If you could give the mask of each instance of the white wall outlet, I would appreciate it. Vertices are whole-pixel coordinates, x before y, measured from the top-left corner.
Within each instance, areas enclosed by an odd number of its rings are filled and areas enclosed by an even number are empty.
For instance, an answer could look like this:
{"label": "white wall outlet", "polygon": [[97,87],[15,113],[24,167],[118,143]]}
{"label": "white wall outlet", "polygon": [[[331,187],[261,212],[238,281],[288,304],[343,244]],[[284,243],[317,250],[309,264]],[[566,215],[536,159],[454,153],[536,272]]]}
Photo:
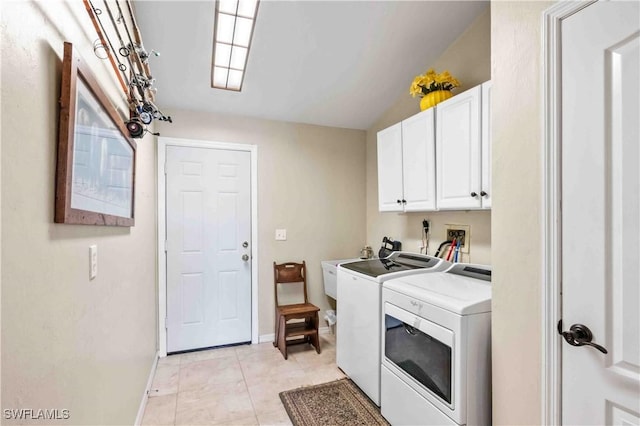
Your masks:
{"label": "white wall outlet", "polygon": [[284,241],[288,238],[287,237],[286,229],[276,229],[275,232],[275,240],[280,241]]}
{"label": "white wall outlet", "polygon": [[90,251],[90,279],[93,279],[97,277],[98,269],[98,258],[97,245],[92,245],[89,247]]}

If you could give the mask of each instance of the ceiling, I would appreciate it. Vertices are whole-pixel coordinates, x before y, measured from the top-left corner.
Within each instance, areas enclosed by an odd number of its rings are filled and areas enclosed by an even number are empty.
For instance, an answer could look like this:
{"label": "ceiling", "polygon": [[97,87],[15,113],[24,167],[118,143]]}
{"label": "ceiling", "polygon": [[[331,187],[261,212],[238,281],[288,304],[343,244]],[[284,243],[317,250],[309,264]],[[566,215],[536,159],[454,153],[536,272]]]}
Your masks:
{"label": "ceiling", "polygon": [[414,76],[424,72],[489,4],[483,1],[260,1],[242,92],[234,92],[211,88],[211,73],[214,8],[213,1],[135,1],[136,15],[146,49],[159,51],[161,56],[150,58],[150,65],[157,89],[157,104],[160,109],[181,109],[233,114],[268,119],[356,129],[367,129],[402,96],[406,95]]}

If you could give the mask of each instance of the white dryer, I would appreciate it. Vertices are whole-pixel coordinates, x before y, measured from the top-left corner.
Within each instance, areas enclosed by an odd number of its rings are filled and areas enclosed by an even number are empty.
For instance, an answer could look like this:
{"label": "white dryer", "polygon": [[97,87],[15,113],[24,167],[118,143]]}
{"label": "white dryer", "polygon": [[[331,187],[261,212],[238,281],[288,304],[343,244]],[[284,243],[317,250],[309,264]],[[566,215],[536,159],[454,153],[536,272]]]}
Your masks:
{"label": "white dryer", "polygon": [[491,308],[491,267],[482,265],[454,264],[446,272],[413,275],[387,281],[383,284],[382,311],[381,413],[392,425],[491,425],[491,369],[490,346]]}
{"label": "white dryer", "polygon": [[418,273],[441,271],[449,267],[450,263],[436,257],[406,252],[394,252],[386,258],[357,261],[339,265],[337,284],[337,309],[339,317],[336,335],[336,363],[369,397],[375,404],[380,405],[380,377],[381,301],[382,283],[390,279]]}

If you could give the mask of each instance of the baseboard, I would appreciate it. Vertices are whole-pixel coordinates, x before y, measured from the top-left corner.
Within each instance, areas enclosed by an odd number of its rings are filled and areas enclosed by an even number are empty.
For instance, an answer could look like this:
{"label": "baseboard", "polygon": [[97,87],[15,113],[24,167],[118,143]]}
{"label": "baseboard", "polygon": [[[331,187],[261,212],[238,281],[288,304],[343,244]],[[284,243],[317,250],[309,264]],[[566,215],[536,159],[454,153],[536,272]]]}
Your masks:
{"label": "baseboard", "polygon": [[[272,334],[268,334],[260,335],[258,340],[259,342],[260,343],[273,342],[275,338],[275,333],[270,333]],[[332,333],[330,327],[320,327],[318,330],[320,335],[328,334]]]}
{"label": "baseboard", "polygon": [[142,398],[137,415],[134,425],[138,426],[142,424],[144,414],[146,407],[147,402],[149,393],[154,379],[157,366],[159,359],[159,350],[155,355],[154,359],[145,389]]}
{"label": "baseboard", "polygon": [[262,343],[273,342],[275,338],[275,334],[273,333],[270,334],[260,335],[258,341],[260,343]]}
{"label": "baseboard", "polygon": [[331,328],[329,327],[320,327],[319,330],[319,334],[323,335],[326,334],[331,334]]}

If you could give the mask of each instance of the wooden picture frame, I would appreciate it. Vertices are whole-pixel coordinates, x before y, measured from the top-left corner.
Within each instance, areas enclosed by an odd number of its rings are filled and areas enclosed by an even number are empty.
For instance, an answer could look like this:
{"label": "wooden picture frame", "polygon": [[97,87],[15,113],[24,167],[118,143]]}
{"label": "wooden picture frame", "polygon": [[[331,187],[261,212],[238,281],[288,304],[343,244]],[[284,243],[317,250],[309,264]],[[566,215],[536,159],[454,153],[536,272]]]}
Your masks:
{"label": "wooden picture frame", "polygon": [[129,136],[123,119],[117,112],[87,66],[75,52],[71,43],[65,42],[62,69],[56,184],[55,223],[95,225],[134,226],[134,211],[136,144]]}

